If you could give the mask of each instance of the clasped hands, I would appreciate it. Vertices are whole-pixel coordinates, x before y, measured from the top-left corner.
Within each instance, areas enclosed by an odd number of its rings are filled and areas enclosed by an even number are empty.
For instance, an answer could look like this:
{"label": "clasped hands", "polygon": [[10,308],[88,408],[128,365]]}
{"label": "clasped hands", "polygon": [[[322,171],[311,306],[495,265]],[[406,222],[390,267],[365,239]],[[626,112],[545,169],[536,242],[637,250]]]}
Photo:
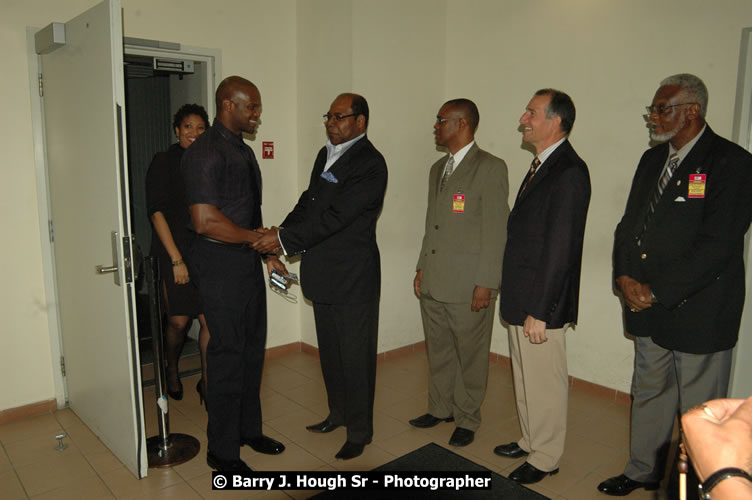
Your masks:
{"label": "clasped hands", "polygon": [[616,282],[622,293],[625,302],[632,312],[640,312],[652,306],[654,302],[649,284],[642,283],[626,275],[622,275],[617,278]]}
{"label": "clasped hands", "polygon": [[259,227],[253,231],[261,234],[261,238],[250,244],[253,249],[262,254],[278,254],[281,249],[280,242],[278,237],[279,227],[273,226],[270,228]]}

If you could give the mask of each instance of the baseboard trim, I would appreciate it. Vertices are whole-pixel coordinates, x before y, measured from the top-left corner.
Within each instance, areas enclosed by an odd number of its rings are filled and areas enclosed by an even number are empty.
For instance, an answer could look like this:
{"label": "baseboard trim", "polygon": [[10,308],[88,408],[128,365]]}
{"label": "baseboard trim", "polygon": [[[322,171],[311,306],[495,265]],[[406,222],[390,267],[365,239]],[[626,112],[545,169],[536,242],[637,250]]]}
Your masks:
{"label": "baseboard trim", "polygon": [[50,399],[48,400],[42,401],[4,410],[0,410],[0,425],[31,417],[38,416],[51,413],[57,410],[57,403],[55,399]]}
{"label": "baseboard trim", "polygon": [[[631,405],[631,398],[630,394],[577,378],[578,377],[569,376],[569,386],[604,400],[621,404]],[[377,361],[382,362],[386,360],[392,360],[416,352],[425,352],[425,341],[419,342],[384,352],[378,354]],[[303,342],[298,342],[273,348],[267,350],[267,359],[276,356],[276,350],[280,350],[279,353],[296,352],[303,352],[319,358],[319,351],[317,347]],[[511,369],[511,361],[509,357],[501,354],[491,352],[489,355],[489,362]],[[270,351],[275,351],[275,354],[270,355]]]}
{"label": "baseboard trim", "polygon": [[[0,425],[27,418],[54,412],[58,408],[55,398],[9,409],[0,410]],[[631,398],[630,394],[577,378],[570,375],[569,382],[570,387],[577,389],[604,400],[627,405],[631,404]],[[294,342],[292,343],[265,349],[265,359],[273,359],[288,353],[302,352],[319,358],[319,348],[304,342]],[[425,352],[425,340],[378,354],[377,362],[396,359],[417,352]],[[505,367],[511,368],[511,359],[507,356],[491,352],[489,356],[489,362]]]}

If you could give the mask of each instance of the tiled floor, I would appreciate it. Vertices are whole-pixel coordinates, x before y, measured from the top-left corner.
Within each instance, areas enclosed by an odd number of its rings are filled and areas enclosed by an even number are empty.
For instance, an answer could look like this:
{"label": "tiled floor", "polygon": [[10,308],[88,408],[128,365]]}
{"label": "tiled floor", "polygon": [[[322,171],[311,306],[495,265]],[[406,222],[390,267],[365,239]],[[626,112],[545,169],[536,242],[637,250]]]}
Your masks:
{"label": "tiled floor", "polygon": [[[185,399],[170,404],[171,430],[195,436],[202,442],[199,455],[187,463],[165,469],[150,469],[147,478],[137,481],[69,409],[0,426],[0,499],[180,498],[307,498],[313,491],[234,492],[211,492],[211,472],[205,461],[207,416],[194,391],[196,376],[184,379]],[[283,442],[288,447],[282,455],[269,457],[244,447],[240,455],[251,467],[262,470],[369,470],[432,441],[446,447],[454,426],[448,422],[427,430],[414,429],[406,422],[426,411],[427,362],[425,352],[394,356],[378,362],[374,441],[359,458],[348,461],[336,461],[333,456],[346,439],[342,428],[326,435],[307,433],[305,425],[317,422],[327,415],[325,393],[318,360],[311,355],[299,352],[281,355],[266,362],[261,396],[265,423],[265,433]],[[531,488],[551,498],[576,500],[609,498],[594,490],[603,478],[621,473],[627,457],[629,408],[624,404],[605,401],[597,396],[571,388],[567,446],[558,475],[548,477]],[[495,445],[519,438],[510,367],[491,363],[488,391],[483,407],[483,423],[471,445],[452,450],[505,476],[524,459],[510,460],[493,455]],[[144,390],[148,436],[157,435],[153,387]],[[54,435],[64,430],[69,436],[67,449],[56,452]],[[638,490],[629,495],[630,499],[656,498],[653,493]]]}

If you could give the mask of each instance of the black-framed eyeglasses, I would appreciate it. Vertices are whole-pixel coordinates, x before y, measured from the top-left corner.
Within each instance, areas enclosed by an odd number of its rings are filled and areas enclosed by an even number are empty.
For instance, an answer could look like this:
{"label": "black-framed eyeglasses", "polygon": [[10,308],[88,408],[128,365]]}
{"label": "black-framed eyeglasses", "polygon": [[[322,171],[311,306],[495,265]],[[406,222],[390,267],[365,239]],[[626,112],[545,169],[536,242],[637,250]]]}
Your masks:
{"label": "black-framed eyeglasses", "polygon": [[671,105],[666,106],[661,104],[662,105],[655,105],[645,106],[649,116],[656,112],[659,116],[668,113],[671,109],[679,106],[697,104],[696,102],[688,102],[686,103],[682,103]]}
{"label": "black-framed eyeglasses", "polygon": [[329,113],[327,113],[322,116],[324,120],[324,122],[328,122],[329,120],[333,118],[334,120],[338,122],[343,120],[347,118],[356,116],[356,114],[355,113],[344,115],[337,113],[333,114]]}
{"label": "black-framed eyeglasses", "polygon": [[462,118],[458,117],[448,117],[446,118],[438,116],[437,115],[435,123],[439,125],[442,125],[444,122],[452,120],[459,120]]}

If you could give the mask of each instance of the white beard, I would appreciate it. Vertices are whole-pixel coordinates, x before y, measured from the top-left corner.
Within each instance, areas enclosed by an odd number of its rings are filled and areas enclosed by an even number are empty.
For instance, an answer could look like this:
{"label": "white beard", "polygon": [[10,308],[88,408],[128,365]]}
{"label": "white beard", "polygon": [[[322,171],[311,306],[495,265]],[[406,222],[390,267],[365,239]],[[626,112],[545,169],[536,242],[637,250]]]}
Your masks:
{"label": "white beard", "polygon": [[654,141],[663,143],[669,141],[674,138],[677,133],[685,127],[686,123],[686,117],[683,112],[678,123],[673,130],[659,134],[654,132],[654,129],[651,129],[650,138]]}

